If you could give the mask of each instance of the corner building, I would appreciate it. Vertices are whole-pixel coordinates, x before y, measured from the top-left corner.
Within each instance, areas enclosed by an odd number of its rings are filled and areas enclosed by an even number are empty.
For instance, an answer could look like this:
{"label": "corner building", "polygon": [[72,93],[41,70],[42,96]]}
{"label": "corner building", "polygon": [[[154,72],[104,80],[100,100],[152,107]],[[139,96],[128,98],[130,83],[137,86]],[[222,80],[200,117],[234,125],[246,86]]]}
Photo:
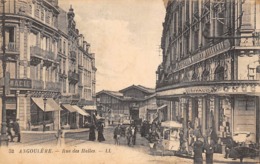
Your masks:
{"label": "corner building", "polygon": [[259,37],[260,19],[259,21],[260,5],[254,0],[247,0],[243,1],[237,0],[172,0],[165,2],[166,13],[161,41],[161,47],[163,51],[163,62],[158,66],[156,87],[157,99],[167,101],[170,105],[167,110],[172,119],[182,122],[185,129],[187,130],[189,121],[192,127],[200,126],[204,135],[209,127],[213,127],[220,138],[225,138],[241,132],[250,132],[252,141],[259,143],[260,141],[259,99],[260,93],[260,46]]}
{"label": "corner building", "polygon": [[[62,105],[65,102],[71,105],[83,106],[87,100],[94,104],[95,90],[91,87],[88,95],[83,95],[79,85],[84,83],[84,78],[79,78],[79,68],[85,69],[86,66],[77,61],[83,61],[78,52],[81,48],[89,57],[89,64],[92,66],[90,72],[95,73],[92,69],[96,70],[94,63],[94,56],[87,51],[87,46],[83,47],[83,41],[79,42],[79,30],[75,29],[75,23],[73,24],[74,13],[72,8],[67,12],[63,11],[58,5],[58,0],[7,0],[5,3],[5,37],[7,66],[6,71],[10,73],[10,92],[7,96],[6,101],[6,111],[7,119],[18,119],[22,130],[42,130],[44,124],[46,124],[46,130],[53,130],[58,129],[59,125],[65,122],[63,118],[66,111]],[[75,126],[79,128],[79,118],[87,115],[81,111],[75,113]],[[0,77],[3,78],[2,61],[3,53],[1,48],[0,53],[1,58]],[[92,85],[94,75],[90,74],[88,78]],[[0,44],[3,45],[3,37],[1,33]],[[2,101],[0,101],[0,110],[2,110]],[[0,12],[2,16],[3,10],[1,5]],[[46,101],[46,105],[44,105],[44,98]],[[2,86],[0,91],[2,95]],[[3,120],[1,115],[0,121]]]}

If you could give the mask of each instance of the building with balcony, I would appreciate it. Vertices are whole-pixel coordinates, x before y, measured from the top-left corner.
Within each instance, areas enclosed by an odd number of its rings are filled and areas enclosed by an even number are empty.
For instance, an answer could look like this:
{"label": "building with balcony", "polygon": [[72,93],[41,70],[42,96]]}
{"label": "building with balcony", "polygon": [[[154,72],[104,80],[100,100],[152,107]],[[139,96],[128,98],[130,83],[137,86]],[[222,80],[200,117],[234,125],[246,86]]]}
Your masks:
{"label": "building with balcony", "polygon": [[[5,47],[6,65],[7,63],[6,72],[10,73],[10,93],[8,93],[6,101],[6,107],[7,119],[18,119],[22,130],[42,130],[43,124],[47,125],[45,130],[53,130],[59,128],[59,116],[61,116],[61,124],[74,124],[76,128],[83,126],[85,117],[89,114],[77,106],[84,106],[79,100],[88,101],[94,104],[95,93],[90,85],[90,91],[88,96],[81,93],[80,84],[84,83],[79,70],[79,63],[83,70],[88,66],[78,62],[80,57],[79,52],[80,48],[79,39],[79,30],[75,29],[74,13],[72,8],[67,12],[62,9],[58,6],[58,0],[29,0],[25,1],[15,0],[10,0],[5,2]],[[89,59],[90,66],[95,68],[92,53],[88,52],[87,47],[88,42],[84,41],[85,46],[82,50]],[[64,108],[63,104],[73,106],[75,110],[71,111]],[[90,70],[91,74],[87,80],[92,81],[93,72]],[[3,37],[1,33],[0,44],[3,45]],[[1,66],[0,71],[0,76],[3,77],[3,71]],[[2,111],[2,101],[0,101],[0,108]],[[2,60],[3,54],[2,49],[0,55]],[[0,11],[3,14],[3,9],[1,6]],[[70,119],[68,113],[72,113]],[[3,87],[0,87],[1,92]],[[75,113],[75,118],[74,118],[73,113]]]}
{"label": "building with balcony", "polygon": [[195,128],[200,126],[203,134],[206,134],[206,130],[211,127],[213,128],[221,139],[230,136],[243,132],[248,132],[252,141],[259,143],[260,139],[259,101],[260,89],[260,67],[259,34],[260,22],[257,18],[259,17],[260,5],[254,0],[239,1],[237,0],[195,0],[191,1],[187,0],[170,0],[166,2],[166,13],[161,41],[161,47],[163,51],[163,61],[158,67],[157,74],[156,89],[157,99],[162,100],[168,103],[168,119],[181,121],[186,131],[189,125]]}

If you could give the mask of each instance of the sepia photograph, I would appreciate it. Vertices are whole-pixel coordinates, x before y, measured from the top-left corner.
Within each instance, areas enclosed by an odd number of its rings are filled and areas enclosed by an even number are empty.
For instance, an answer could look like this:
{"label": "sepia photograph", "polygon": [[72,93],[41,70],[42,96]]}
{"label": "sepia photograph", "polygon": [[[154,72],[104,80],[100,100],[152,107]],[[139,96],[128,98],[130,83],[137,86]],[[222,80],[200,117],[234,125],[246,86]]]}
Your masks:
{"label": "sepia photograph", "polygon": [[0,164],[58,163],[67,164],[73,163],[114,164],[231,164],[241,163],[250,164],[260,163],[260,0],[0,0]]}

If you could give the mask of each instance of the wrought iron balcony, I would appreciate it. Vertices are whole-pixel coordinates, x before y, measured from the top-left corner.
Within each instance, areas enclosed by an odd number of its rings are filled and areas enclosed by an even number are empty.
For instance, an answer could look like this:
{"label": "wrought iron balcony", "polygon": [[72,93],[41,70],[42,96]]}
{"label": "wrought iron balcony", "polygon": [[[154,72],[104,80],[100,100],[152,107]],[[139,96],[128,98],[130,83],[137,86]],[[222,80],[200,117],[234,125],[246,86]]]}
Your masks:
{"label": "wrought iron balcony", "polygon": [[44,49],[43,51],[40,47],[36,46],[32,46],[31,45],[30,50],[31,57],[34,57],[42,59],[44,56]]}
{"label": "wrought iron balcony", "polygon": [[46,90],[54,91],[59,92],[61,92],[61,83],[59,82],[46,82],[45,89]]}
{"label": "wrought iron balcony", "polygon": [[41,80],[32,80],[32,89],[38,89],[43,90],[44,88],[44,82]]}
{"label": "wrought iron balcony", "polygon": [[77,56],[75,51],[71,50],[69,54],[69,57],[72,59],[70,60],[74,60],[75,61]]}
{"label": "wrought iron balcony", "polygon": [[78,82],[79,80],[79,74],[73,71],[69,70],[68,75],[70,81]]}
{"label": "wrought iron balcony", "polygon": [[[9,54],[7,53],[12,54],[18,54],[19,52],[19,48],[17,46],[14,42],[8,42],[10,43],[6,43],[5,50],[6,53]],[[3,45],[2,41],[1,43],[0,41],[0,45]],[[2,47],[0,50],[1,51],[2,51]]]}
{"label": "wrought iron balcony", "polygon": [[49,51],[45,51],[45,58],[46,60],[50,60],[55,61],[55,54],[53,52]]}

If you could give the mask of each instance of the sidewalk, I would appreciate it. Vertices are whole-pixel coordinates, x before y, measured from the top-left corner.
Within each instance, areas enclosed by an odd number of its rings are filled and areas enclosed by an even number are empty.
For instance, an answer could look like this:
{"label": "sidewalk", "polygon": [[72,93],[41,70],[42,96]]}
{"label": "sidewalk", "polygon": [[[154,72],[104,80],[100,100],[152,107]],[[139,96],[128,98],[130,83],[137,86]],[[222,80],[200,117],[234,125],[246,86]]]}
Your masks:
{"label": "sidewalk", "polygon": [[[43,131],[45,132],[41,131],[21,131],[22,134],[56,134],[57,132],[57,130],[53,131]],[[89,131],[89,128],[80,128],[78,129],[69,129],[63,130],[64,134],[69,133],[76,133],[85,132]]]}

